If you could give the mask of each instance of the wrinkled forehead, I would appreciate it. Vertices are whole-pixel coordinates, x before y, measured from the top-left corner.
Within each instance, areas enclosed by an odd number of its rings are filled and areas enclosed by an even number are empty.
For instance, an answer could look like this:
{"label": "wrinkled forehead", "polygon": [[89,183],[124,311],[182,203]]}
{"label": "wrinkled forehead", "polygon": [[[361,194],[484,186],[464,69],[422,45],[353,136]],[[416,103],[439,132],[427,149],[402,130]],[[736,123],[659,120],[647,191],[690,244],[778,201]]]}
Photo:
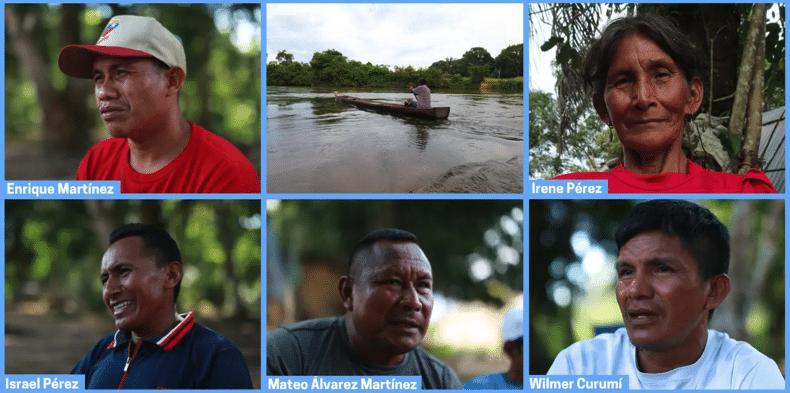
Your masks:
{"label": "wrinkled forehead", "polygon": [[614,61],[617,55],[629,50],[637,52],[637,54],[644,54],[644,52],[650,51],[665,57],[674,62],[675,60],[670,53],[668,53],[662,44],[654,38],[639,32],[628,32],[620,40],[615,49],[613,57],[610,62]]}
{"label": "wrinkled forehead", "polygon": [[364,260],[362,261],[365,268],[375,271],[397,267],[412,267],[422,272],[430,274],[432,271],[431,266],[426,256],[420,247],[416,243],[405,242],[379,241],[375,243],[364,253],[360,255]]}
{"label": "wrinkled forehead", "polygon": [[627,31],[621,38],[612,52],[606,67],[609,67],[616,61],[618,56],[628,52],[629,50],[635,52],[643,57],[652,57],[656,60],[660,59],[671,63],[676,67],[688,78],[687,71],[681,64],[681,59],[678,54],[674,54],[668,44],[659,39],[639,31]]}

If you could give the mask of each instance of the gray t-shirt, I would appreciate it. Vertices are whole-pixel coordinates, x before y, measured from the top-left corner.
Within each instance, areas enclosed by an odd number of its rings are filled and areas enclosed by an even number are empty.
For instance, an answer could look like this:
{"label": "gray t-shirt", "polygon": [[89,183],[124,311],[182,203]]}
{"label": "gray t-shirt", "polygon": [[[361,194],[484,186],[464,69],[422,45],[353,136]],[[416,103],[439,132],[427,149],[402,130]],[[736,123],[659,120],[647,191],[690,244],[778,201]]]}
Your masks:
{"label": "gray t-shirt", "polygon": [[362,375],[371,376],[404,375],[422,375],[422,389],[461,389],[461,384],[454,372],[446,365],[423,350],[420,346],[406,353],[402,362],[395,366],[389,367],[365,363],[352,354],[343,316],[305,321],[290,325],[278,327],[267,335],[267,375],[305,375],[309,376],[320,375]]}

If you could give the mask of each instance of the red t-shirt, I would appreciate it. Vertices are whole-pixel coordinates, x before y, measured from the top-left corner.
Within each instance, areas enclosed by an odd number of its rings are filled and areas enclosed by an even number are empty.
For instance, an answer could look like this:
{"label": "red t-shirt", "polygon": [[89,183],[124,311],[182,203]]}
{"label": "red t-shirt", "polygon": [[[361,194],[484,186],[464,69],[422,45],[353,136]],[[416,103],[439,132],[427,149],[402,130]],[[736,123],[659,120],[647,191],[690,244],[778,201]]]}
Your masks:
{"label": "red t-shirt", "polygon": [[253,166],[249,161],[238,149],[225,139],[209,132],[196,124],[192,124],[190,140],[182,152],[171,162],[161,169],[151,174],[142,174],[135,171],[129,163],[129,146],[126,138],[110,138],[98,143],[91,148],[81,162],[75,180],[120,180],[122,193],[261,193],[260,179]]}
{"label": "red t-shirt", "polygon": [[608,193],[776,193],[776,190],[768,178],[759,169],[750,169],[746,175],[741,175],[709,171],[689,160],[687,174],[673,173],[665,173],[654,175],[638,175],[626,169],[621,162],[618,166],[609,171],[603,172],[587,172],[567,174],[556,177],[551,180],[608,180]]}

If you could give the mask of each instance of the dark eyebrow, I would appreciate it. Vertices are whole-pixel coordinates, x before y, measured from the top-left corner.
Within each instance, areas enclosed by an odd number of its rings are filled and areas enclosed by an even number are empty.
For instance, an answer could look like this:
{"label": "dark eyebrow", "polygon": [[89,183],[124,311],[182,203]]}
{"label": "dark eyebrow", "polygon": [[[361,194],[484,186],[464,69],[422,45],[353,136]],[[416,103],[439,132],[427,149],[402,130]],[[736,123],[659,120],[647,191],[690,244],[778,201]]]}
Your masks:
{"label": "dark eyebrow", "polygon": [[[675,61],[670,58],[665,59],[661,59],[651,60],[649,64],[649,69],[654,70],[658,68],[679,69],[679,67],[673,62]],[[610,68],[608,78],[623,75],[630,75],[634,72],[627,68],[625,69],[620,69]]]}
{"label": "dark eyebrow", "polygon": [[647,263],[650,265],[665,264],[670,264],[674,265],[677,261],[677,259],[676,258],[668,257],[660,257],[649,260]]}
{"label": "dark eyebrow", "polygon": [[[645,263],[648,265],[666,264],[670,264],[674,265],[677,261],[676,259],[670,256],[665,257],[658,257],[650,259]],[[628,261],[617,261],[615,264],[615,270],[618,270],[623,267],[629,267],[633,268],[635,265]]]}
{"label": "dark eyebrow", "polygon": [[678,67],[671,59],[662,59],[654,60],[650,62],[649,67],[651,69],[661,68],[674,69],[678,69]]}
{"label": "dark eyebrow", "polygon": [[103,275],[110,271],[116,271],[122,268],[128,268],[133,266],[133,264],[132,263],[124,262],[120,262],[109,266],[111,267],[104,269],[102,269],[102,273]]}
{"label": "dark eyebrow", "polygon": [[610,68],[610,73],[607,77],[612,77],[622,75],[630,75],[634,72],[629,69],[616,69],[612,68],[611,70]]}
{"label": "dark eyebrow", "polygon": [[631,262],[623,261],[617,261],[615,264],[615,270],[618,270],[623,267],[633,267],[633,264],[629,263]]}
{"label": "dark eyebrow", "polygon": [[[123,63],[117,62],[119,63],[114,63],[109,66],[110,70],[110,71],[114,71],[118,69],[119,68],[130,65],[127,63]],[[102,73],[102,71],[96,68],[94,68],[93,71],[94,76],[98,73]]]}

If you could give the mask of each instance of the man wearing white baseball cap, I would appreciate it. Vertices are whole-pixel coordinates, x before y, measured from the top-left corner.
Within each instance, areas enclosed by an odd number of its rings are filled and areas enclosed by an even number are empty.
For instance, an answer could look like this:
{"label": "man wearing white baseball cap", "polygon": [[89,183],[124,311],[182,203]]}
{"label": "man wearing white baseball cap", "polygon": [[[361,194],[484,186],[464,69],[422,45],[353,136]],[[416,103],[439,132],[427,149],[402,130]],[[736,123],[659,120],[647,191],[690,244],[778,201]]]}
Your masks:
{"label": "man wearing white baseball cap", "polygon": [[65,75],[78,78],[93,79],[99,112],[111,137],[94,145],[83,159],[77,173],[76,180],[120,180],[123,193],[260,193],[260,178],[247,158],[228,141],[185,119],[178,106],[178,96],[186,77],[187,67],[184,49],[179,39],[153,18],[136,16],[116,16],[111,19],[95,45],[68,45],[61,50],[58,59],[58,66]]}
{"label": "man wearing white baseball cap", "polygon": [[502,322],[502,331],[503,351],[510,360],[510,368],[505,372],[483,375],[474,378],[465,383],[463,389],[523,389],[523,308],[519,306],[510,309],[506,314]]}

